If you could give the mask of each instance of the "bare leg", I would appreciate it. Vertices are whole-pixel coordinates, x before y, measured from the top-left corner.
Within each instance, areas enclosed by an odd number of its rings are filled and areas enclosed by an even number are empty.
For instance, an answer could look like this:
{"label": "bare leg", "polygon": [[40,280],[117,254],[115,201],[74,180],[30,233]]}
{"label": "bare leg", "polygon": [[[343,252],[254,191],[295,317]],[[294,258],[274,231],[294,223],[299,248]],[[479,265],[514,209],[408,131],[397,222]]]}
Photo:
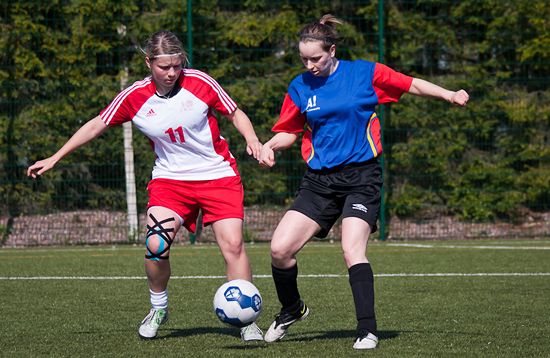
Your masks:
{"label": "bare leg", "polygon": [[289,326],[299,320],[301,320],[308,316],[309,312],[308,308],[301,298],[298,287],[297,279],[298,275],[298,268],[296,255],[315,233],[320,230],[320,226],[314,221],[298,211],[289,210],[282,218],[273,235],[271,243],[272,274],[278,298],[282,306],[281,311],[276,317],[275,321],[271,324],[263,339],[267,342],[276,342],[284,337]]}
{"label": "bare leg", "polygon": [[320,226],[314,221],[300,212],[289,210],[283,217],[274,232],[271,242],[271,256],[273,266],[282,269],[286,269],[295,266],[297,261],[295,256],[314,234],[320,230]]}
{"label": "bare leg", "polygon": [[348,217],[343,219],[342,226],[342,247],[346,264],[348,268],[349,278],[356,310],[357,326],[357,339],[354,345],[355,349],[371,349],[377,346],[378,341],[377,337],[377,324],[375,315],[374,280],[374,276],[366,254],[368,241],[371,230],[369,224],[361,219],[353,217]]}
{"label": "bare leg", "polygon": [[[148,244],[149,250],[156,252],[162,247],[166,248],[168,243],[159,236],[163,235],[173,240],[181,225],[179,217],[176,213],[169,209],[162,207],[156,206],[149,209],[147,213],[147,224],[160,234],[153,235],[148,235]],[[149,287],[152,291],[157,292],[165,291],[171,274],[170,263],[168,259],[159,259],[158,261],[149,259],[145,259],[145,269],[148,280]],[[168,248],[160,257],[168,257],[169,253]],[[172,218],[175,220],[168,220]]]}
{"label": "bare leg", "polygon": [[[211,225],[219,247],[226,264],[226,270],[227,280],[242,279],[252,282],[252,274],[249,260],[246,252],[242,233],[243,227],[243,223],[241,219],[231,218],[216,221]],[[263,340],[263,333],[254,321],[246,327],[241,328],[241,337],[243,341],[254,341]]]}
{"label": "bare leg", "polygon": [[341,244],[343,249],[344,259],[348,268],[359,263],[369,263],[366,254],[368,241],[371,230],[367,222],[361,219],[354,217],[345,217],[342,222],[342,240]]}
{"label": "bare leg", "polygon": [[174,212],[169,209],[157,206],[149,209],[147,213],[146,257],[144,263],[150,291],[150,299],[152,307],[149,313],[142,321],[139,328],[138,333],[141,338],[148,339],[156,337],[159,326],[168,321],[168,295],[166,290],[170,274],[170,264],[168,259],[170,246],[175,236],[181,225],[180,219]]}
{"label": "bare leg", "polygon": [[250,264],[245,248],[242,233],[243,227],[243,223],[242,219],[231,218],[219,220],[213,223],[212,226],[218,245],[225,261],[227,278],[228,280],[241,279],[252,281],[252,276]]}

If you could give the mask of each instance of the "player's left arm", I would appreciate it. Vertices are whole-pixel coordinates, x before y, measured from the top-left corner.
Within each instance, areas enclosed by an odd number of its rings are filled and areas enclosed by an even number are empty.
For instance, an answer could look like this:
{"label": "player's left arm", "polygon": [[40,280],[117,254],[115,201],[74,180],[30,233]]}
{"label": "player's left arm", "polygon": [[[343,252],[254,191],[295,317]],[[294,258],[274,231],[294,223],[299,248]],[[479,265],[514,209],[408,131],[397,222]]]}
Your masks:
{"label": "player's left arm", "polygon": [[245,138],[247,145],[246,149],[248,154],[253,156],[255,159],[259,160],[262,147],[262,145],[257,136],[255,132],[252,124],[249,118],[241,109],[237,108],[234,112],[225,116],[230,120],[241,135]]}
{"label": "player's left arm", "polygon": [[432,83],[422,79],[417,78],[413,78],[410,88],[408,92],[414,95],[430,97],[442,99],[453,104],[461,106],[465,106],[469,100],[469,96],[467,92],[462,89],[458,91],[451,91]]}

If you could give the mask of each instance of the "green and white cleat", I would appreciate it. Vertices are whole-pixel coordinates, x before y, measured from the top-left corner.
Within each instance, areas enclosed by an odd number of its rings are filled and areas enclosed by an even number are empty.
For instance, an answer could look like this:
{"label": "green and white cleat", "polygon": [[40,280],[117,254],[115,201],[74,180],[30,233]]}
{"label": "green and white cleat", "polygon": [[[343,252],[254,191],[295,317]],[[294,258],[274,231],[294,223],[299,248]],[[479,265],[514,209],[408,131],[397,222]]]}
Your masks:
{"label": "green and white cleat", "polygon": [[249,325],[241,328],[240,332],[242,340],[245,342],[254,341],[263,341],[263,333],[261,329],[257,326],[255,322],[254,322]]}
{"label": "green and white cleat", "polygon": [[159,326],[167,322],[168,320],[168,311],[165,309],[151,309],[149,313],[142,321],[139,328],[138,333],[141,339],[152,339],[156,337]]}

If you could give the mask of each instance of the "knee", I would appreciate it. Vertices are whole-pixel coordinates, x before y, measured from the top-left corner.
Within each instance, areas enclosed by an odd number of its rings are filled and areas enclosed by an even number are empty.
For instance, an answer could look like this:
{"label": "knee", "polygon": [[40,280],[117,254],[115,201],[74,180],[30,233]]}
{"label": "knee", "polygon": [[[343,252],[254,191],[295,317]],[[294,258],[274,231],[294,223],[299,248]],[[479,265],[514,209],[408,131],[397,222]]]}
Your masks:
{"label": "knee", "polygon": [[148,212],[149,220],[148,218],[146,237],[145,243],[147,252],[145,258],[152,261],[167,260],[169,257],[169,250],[178,227],[174,227],[175,217],[165,217],[164,219],[155,217],[152,212]]}
{"label": "knee", "polygon": [[146,259],[154,261],[159,261],[159,259],[168,259],[171,243],[171,241],[163,239],[158,235],[152,234],[147,237],[145,242],[147,253],[145,257]]}
{"label": "knee", "polygon": [[244,243],[241,236],[235,235],[233,236],[225,236],[219,239],[219,245],[221,249],[224,253],[224,256],[239,257],[245,253]]}
{"label": "knee", "polygon": [[275,263],[280,263],[285,262],[292,259],[294,256],[294,252],[284,245],[277,244],[277,243],[272,241],[270,250],[272,261]]}

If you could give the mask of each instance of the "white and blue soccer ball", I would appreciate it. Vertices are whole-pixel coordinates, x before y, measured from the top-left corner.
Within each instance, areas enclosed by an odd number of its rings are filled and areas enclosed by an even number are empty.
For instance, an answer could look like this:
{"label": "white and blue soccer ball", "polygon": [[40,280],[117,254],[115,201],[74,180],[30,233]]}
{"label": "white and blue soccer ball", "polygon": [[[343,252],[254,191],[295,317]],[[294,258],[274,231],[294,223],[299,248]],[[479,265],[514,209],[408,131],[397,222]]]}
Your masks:
{"label": "white and blue soccer ball", "polygon": [[257,320],[261,312],[263,300],[258,289],[249,281],[241,279],[236,279],[225,283],[219,287],[215,294],[213,302],[215,314],[222,322],[238,327],[244,327]]}

